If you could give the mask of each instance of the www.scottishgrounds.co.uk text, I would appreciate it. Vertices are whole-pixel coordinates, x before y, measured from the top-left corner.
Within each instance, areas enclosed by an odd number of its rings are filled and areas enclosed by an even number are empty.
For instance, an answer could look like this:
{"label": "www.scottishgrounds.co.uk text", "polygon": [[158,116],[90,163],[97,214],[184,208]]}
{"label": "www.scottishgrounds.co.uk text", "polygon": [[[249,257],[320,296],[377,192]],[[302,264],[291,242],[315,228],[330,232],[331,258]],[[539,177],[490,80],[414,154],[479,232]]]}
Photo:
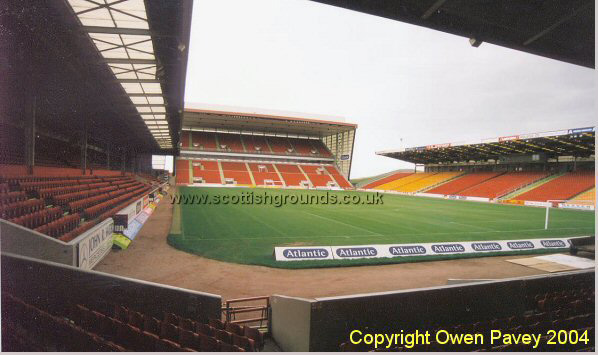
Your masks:
{"label": "www.scottishgrounds.co.uk text", "polygon": [[379,193],[365,194],[347,194],[341,195],[328,192],[320,194],[314,194],[300,193],[287,195],[272,193],[267,191],[258,193],[251,191],[247,191],[240,194],[178,194],[170,195],[171,204],[188,205],[269,205],[279,207],[290,205],[383,205],[383,194]]}

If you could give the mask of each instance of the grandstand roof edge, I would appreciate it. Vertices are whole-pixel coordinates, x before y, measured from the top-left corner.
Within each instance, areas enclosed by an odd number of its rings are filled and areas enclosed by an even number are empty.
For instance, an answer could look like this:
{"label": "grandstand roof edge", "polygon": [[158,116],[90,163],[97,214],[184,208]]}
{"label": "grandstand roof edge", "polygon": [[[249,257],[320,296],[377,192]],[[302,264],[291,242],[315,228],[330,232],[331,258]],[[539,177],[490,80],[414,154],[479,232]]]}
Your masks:
{"label": "grandstand roof edge", "polygon": [[588,127],[539,132],[496,137],[480,139],[479,141],[467,141],[453,142],[438,144],[433,144],[422,146],[383,150],[374,152],[376,155],[380,155],[404,152],[409,150],[445,148],[450,147],[481,144],[501,142],[511,140],[531,139],[536,138],[560,136],[574,134],[578,134],[590,132],[595,132],[595,126],[586,126]]}
{"label": "grandstand roof edge", "polygon": [[185,108],[183,112],[198,113],[215,114],[231,116],[247,116],[259,118],[264,118],[287,121],[298,120],[302,120],[308,122],[323,124],[328,124],[345,126],[357,128],[358,126],[357,124],[351,123],[334,121],[318,119],[301,117],[286,116],[252,113],[242,112],[222,111],[199,109]]}

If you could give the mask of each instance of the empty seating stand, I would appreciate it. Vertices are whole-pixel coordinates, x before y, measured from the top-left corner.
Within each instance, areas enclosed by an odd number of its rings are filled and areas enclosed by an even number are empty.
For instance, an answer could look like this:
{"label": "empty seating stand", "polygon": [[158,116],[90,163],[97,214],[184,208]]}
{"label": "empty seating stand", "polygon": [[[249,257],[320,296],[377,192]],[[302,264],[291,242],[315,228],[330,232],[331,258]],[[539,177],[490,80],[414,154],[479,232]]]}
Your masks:
{"label": "empty seating stand", "polygon": [[430,177],[434,173],[427,173],[415,173],[407,175],[381,185],[377,186],[376,189],[387,190],[396,190],[394,191],[400,190],[401,187],[412,183],[419,180]]}
{"label": "empty seating stand", "polygon": [[569,201],[571,203],[576,204],[595,205],[596,203],[596,192],[595,187],[592,188],[576,196]]}
{"label": "empty seating stand", "polygon": [[595,183],[595,179],[594,172],[586,171],[574,172],[568,173],[553,179],[513,198],[520,200],[537,201],[544,202],[548,200],[567,200],[593,187]]}
{"label": "empty seating stand", "polygon": [[308,179],[302,172],[297,165],[291,164],[276,164],[276,168],[280,173],[284,181],[286,186],[299,187],[303,186],[309,183]]}
{"label": "empty seating stand", "polygon": [[323,142],[318,139],[256,135],[241,133],[209,132],[183,131],[181,139],[182,149],[227,152],[236,153],[259,154],[290,155],[320,157],[329,158],[333,155]]}
{"label": "empty seating stand", "polygon": [[245,146],[247,153],[258,153],[271,154],[272,151],[264,136],[243,135],[241,138]]}
{"label": "empty seating stand", "polygon": [[413,173],[395,173],[380,179],[374,181],[367,184],[362,187],[365,189],[376,189],[380,186],[411,175]]}
{"label": "empty seating stand", "polygon": [[65,242],[69,241],[91,228],[100,221],[113,215],[146,194],[152,189],[151,185],[142,183],[131,177],[125,176],[101,177],[95,176],[48,177],[38,176],[18,176],[0,179],[5,186],[9,186],[0,195],[0,217],[14,223]]}
{"label": "empty seating stand", "polygon": [[272,164],[264,163],[248,163],[251,173],[254,179],[255,185],[260,186],[283,186],[283,183],[277,172]]}
{"label": "empty seating stand", "polygon": [[187,184],[191,183],[190,170],[190,160],[178,159],[176,161],[176,178],[175,182],[178,184]]}
{"label": "empty seating stand", "polygon": [[507,194],[543,178],[549,175],[545,172],[509,172],[485,181],[477,185],[459,192],[457,195],[477,197],[496,198]]}
{"label": "empty seating stand", "polygon": [[55,314],[41,306],[31,304],[9,294],[3,293],[3,338],[7,333],[16,338],[3,343],[3,350],[14,351],[32,350],[39,351],[55,350],[60,351],[257,351],[263,348],[264,340],[263,335],[256,329],[229,323],[218,322],[202,323],[170,313],[166,313],[158,319],[150,315],[130,309],[121,305],[116,305],[112,307],[76,304],[66,304],[63,312]]}
{"label": "empty seating stand", "polygon": [[217,146],[216,137],[215,133],[209,132],[191,132],[191,148],[205,150],[209,150],[214,151],[218,149]]}
{"label": "empty seating stand", "polygon": [[418,180],[412,182],[408,184],[397,187],[395,190],[403,192],[417,192],[451,179],[461,174],[461,172],[438,172]]}
{"label": "empty seating stand", "polygon": [[24,215],[33,213],[39,211],[45,207],[43,201],[38,199],[30,199],[23,201],[19,201],[4,205],[0,205],[0,217],[4,219],[10,219]]}
{"label": "empty seating stand", "polygon": [[308,177],[314,187],[324,187],[331,186],[331,184],[336,184],[333,178],[328,174],[328,170],[321,166],[307,165],[302,165],[301,168],[305,173]]}
{"label": "empty seating stand", "polygon": [[233,134],[219,133],[217,136],[219,146],[218,147],[219,150],[224,151],[240,153],[244,153],[245,151],[241,137],[239,134]]}
{"label": "empty seating stand", "polygon": [[221,164],[223,175],[225,179],[225,184],[231,178],[236,184],[247,185],[252,185],[252,180],[249,172],[246,167],[245,163],[239,162],[226,162],[222,161]]}
{"label": "empty seating stand", "polygon": [[502,174],[504,172],[475,172],[466,174],[455,179],[440,185],[425,192],[430,193],[448,195],[455,195],[464,190],[479,184],[485,181],[493,178]]}
{"label": "empty seating stand", "polygon": [[326,170],[330,173],[340,187],[345,189],[347,188],[351,188],[353,187],[351,183],[333,166],[332,165],[329,165],[325,166]]}
{"label": "empty seating stand", "polygon": [[222,184],[223,182],[220,173],[220,169],[217,161],[199,160],[195,160],[192,162],[193,168],[193,177],[194,181],[199,179],[205,183],[211,183]]}
{"label": "empty seating stand", "polygon": [[275,153],[285,155],[295,152],[289,140],[283,137],[274,137],[268,136],[266,138],[273,153]]}
{"label": "empty seating stand", "polygon": [[[431,335],[442,329],[452,334],[477,333],[482,334],[488,339],[492,330],[499,330],[503,333],[520,334],[541,334],[539,348],[533,349],[531,345],[516,343],[500,345],[489,342],[469,344],[438,344],[433,341],[429,344],[417,344],[412,348],[401,346],[390,348],[383,351],[528,351],[595,351],[595,325],[594,321],[595,313],[595,307],[594,286],[577,288],[572,285],[571,289],[537,294],[530,297],[528,309],[522,309],[520,313],[495,317],[475,319],[465,322],[455,319],[441,323],[434,323],[424,326],[408,329],[402,328],[406,332],[418,329],[421,334],[428,330]],[[549,330],[569,332],[575,330],[580,336],[586,332],[588,343],[576,341],[552,345],[547,343],[551,336],[546,332]],[[340,351],[374,351],[373,345],[359,344],[354,344],[347,342],[339,345]],[[385,333],[396,333],[391,329],[386,329]]]}
{"label": "empty seating stand", "polygon": [[51,222],[63,216],[63,210],[59,207],[53,207],[44,209],[28,214],[23,215],[12,219],[10,221],[28,228],[33,229],[37,227]]}

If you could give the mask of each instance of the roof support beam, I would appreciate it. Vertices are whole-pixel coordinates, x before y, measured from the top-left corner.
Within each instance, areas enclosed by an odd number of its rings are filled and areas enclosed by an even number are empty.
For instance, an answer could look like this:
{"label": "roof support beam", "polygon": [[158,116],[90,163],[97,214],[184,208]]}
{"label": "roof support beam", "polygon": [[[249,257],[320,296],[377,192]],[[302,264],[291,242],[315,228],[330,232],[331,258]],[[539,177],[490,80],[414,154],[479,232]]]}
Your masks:
{"label": "roof support beam", "polygon": [[581,11],[589,7],[590,3],[586,3],[586,4],[574,10],[569,14],[563,17],[545,29],[535,35],[531,37],[523,43],[524,47],[532,43],[549,33],[557,27],[571,19]]}
{"label": "roof support beam", "polygon": [[160,84],[162,83],[158,80],[154,79],[118,79],[116,80],[120,83],[153,83]]}
{"label": "roof support beam", "polygon": [[112,27],[90,26],[82,26],[83,31],[90,33],[99,33],[114,34],[137,35],[153,36],[159,37],[159,34],[150,32],[152,31],[145,29],[123,28]]}
{"label": "roof support beam", "polygon": [[156,65],[157,61],[154,59],[131,59],[117,58],[107,59],[106,57],[105,62],[108,64],[147,64]]}
{"label": "roof support beam", "polygon": [[[131,93],[133,94],[128,94],[129,97],[163,97],[166,95],[154,93]],[[136,80],[135,82],[137,82]]]}
{"label": "roof support beam", "polygon": [[421,19],[427,19],[441,7],[447,0],[438,0],[431,6],[430,7],[422,16]]}

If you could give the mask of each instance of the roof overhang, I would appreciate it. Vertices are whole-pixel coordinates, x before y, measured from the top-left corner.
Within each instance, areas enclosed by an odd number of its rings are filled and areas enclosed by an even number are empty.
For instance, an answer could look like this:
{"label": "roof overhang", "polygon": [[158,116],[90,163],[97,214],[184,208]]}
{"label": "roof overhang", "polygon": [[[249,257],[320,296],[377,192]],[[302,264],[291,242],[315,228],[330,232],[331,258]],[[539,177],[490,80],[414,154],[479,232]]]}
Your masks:
{"label": "roof overhang", "polygon": [[477,142],[460,142],[439,144],[375,152],[376,154],[418,164],[457,163],[475,161],[497,160],[505,156],[543,154],[551,158],[562,156],[589,157],[595,154],[595,127],[584,127],[565,130],[507,136],[484,139]]}
{"label": "roof overhang", "polygon": [[367,0],[312,0],[318,2],[429,28],[469,38],[472,46],[476,47],[485,42],[550,58],[591,68],[595,68],[595,22],[594,18],[595,10],[594,0],[515,1],[511,0],[397,0],[389,1]]}
{"label": "roof overhang", "polygon": [[357,129],[356,124],[328,120],[327,119],[302,117],[299,115],[278,115],[255,113],[186,108],[184,114],[183,130],[213,130],[227,132],[234,132],[266,134],[283,134],[314,137],[324,137]]}
{"label": "roof overhang", "polygon": [[76,18],[80,28],[89,38],[93,44],[101,63],[107,66],[113,75],[113,82],[121,87],[121,94],[128,98],[129,114],[135,122],[135,128],[149,134],[161,150],[171,150],[177,146],[182,110],[192,8],[192,1],[180,0],[158,1],[128,0],[108,0],[101,2],[93,0],[65,0],[71,12]]}

